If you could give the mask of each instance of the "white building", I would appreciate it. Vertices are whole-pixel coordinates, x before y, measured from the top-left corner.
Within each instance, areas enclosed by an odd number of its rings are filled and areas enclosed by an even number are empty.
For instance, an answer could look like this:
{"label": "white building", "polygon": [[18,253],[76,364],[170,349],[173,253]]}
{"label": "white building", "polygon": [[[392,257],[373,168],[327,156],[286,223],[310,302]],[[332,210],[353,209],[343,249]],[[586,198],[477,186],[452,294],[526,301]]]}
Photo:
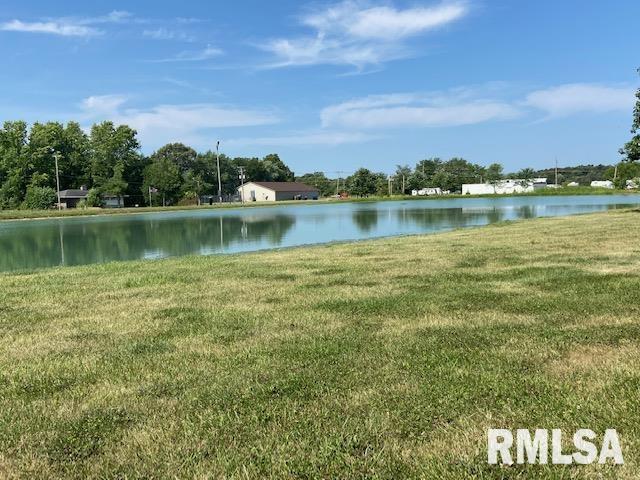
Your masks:
{"label": "white building", "polygon": [[442,195],[443,193],[440,187],[428,187],[428,188],[424,188],[419,190],[412,190],[411,194],[413,195],[411,196],[431,196]]}
{"label": "white building", "polygon": [[506,194],[523,193],[533,192],[537,190],[545,188],[548,186],[546,178],[536,178],[529,181],[521,179],[511,179],[501,180],[493,183],[467,184],[462,184],[462,195]]}
{"label": "white building", "polygon": [[612,181],[607,180],[605,181],[592,181],[591,183],[591,187],[596,188],[600,188],[613,189],[614,185]]}
{"label": "white building", "polygon": [[298,182],[249,182],[238,188],[238,193],[243,201],[248,202],[271,202],[287,200],[317,200],[320,195],[317,188]]}

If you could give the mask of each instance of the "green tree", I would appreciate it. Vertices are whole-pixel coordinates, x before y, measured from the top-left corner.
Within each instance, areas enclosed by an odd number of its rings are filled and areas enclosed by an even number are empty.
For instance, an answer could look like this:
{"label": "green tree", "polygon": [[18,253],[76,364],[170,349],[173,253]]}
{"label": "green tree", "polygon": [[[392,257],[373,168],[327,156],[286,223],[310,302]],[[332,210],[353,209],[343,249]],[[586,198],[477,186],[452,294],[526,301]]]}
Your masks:
{"label": "green tree", "polygon": [[619,166],[609,168],[605,173],[604,178],[605,178],[614,182],[616,188],[625,189],[628,180],[634,180],[640,177],[640,162],[622,162],[617,165]]}
{"label": "green tree", "polygon": [[267,177],[266,181],[273,181],[286,182],[293,181],[295,177],[294,173],[289,168],[280,158],[277,154],[268,154],[262,161],[264,170],[267,174]]}
{"label": "green tree", "polygon": [[491,182],[496,182],[503,179],[503,165],[496,163],[491,163],[485,170],[485,177],[486,181]]}
{"label": "green tree", "polygon": [[28,182],[29,168],[27,145],[28,132],[26,123],[21,121],[15,122],[5,122],[3,126],[0,130],[0,208],[17,208],[23,201]]}
{"label": "green tree", "polygon": [[162,147],[152,154],[150,158],[151,162],[164,158],[168,159],[177,166],[181,174],[184,175],[188,172],[195,170],[198,157],[197,152],[192,148],[180,143],[172,143]]}
{"label": "green tree", "polygon": [[38,210],[50,209],[57,201],[57,196],[56,192],[53,188],[34,185],[30,185],[27,189],[24,204],[24,208]]}
{"label": "green tree", "polygon": [[296,178],[296,180],[311,186],[318,188],[322,196],[327,197],[335,194],[336,188],[336,182],[333,181],[327,178],[323,172],[316,172],[312,173],[309,173]]}
{"label": "green tree", "polygon": [[200,196],[207,191],[211,189],[211,185],[206,183],[202,174],[190,170],[185,175],[181,186],[182,198],[186,200],[195,200],[198,205],[200,205]]}
{"label": "green tree", "polygon": [[138,158],[139,144],[136,131],[125,125],[116,126],[111,122],[103,122],[92,127],[89,141],[90,151],[90,169],[93,185],[103,191],[105,186],[118,172],[122,180],[127,177],[127,170]]}
{"label": "green tree", "polygon": [[517,178],[525,181],[529,181],[535,178],[536,173],[533,169],[529,168],[525,168],[516,173]]}
{"label": "green tree", "polygon": [[[400,193],[405,194],[409,188],[409,180],[413,173],[409,165],[397,165],[395,173],[396,185],[396,190],[402,192]],[[404,191],[403,188],[403,183],[404,185]]]}
{"label": "green tree", "polygon": [[[629,162],[640,161],[640,87],[636,92],[636,103],[634,108],[631,132],[633,135],[632,139],[624,145],[624,147],[620,150],[620,154],[623,155],[625,160]],[[638,69],[638,73],[640,73],[640,69]]]}
{"label": "green tree", "polygon": [[361,197],[365,197],[375,193],[377,188],[377,183],[378,177],[369,170],[365,168],[361,168],[351,176],[347,178],[347,187],[350,194]]}
{"label": "green tree", "polygon": [[431,179],[432,186],[440,188],[445,191],[460,191],[464,183],[478,183],[485,174],[485,170],[479,165],[473,164],[462,158],[453,158],[445,162],[441,163]]}
{"label": "green tree", "polygon": [[144,171],[144,180],[142,190],[143,195],[148,195],[149,188],[156,189],[162,200],[162,205],[166,207],[167,201],[171,202],[175,199],[181,184],[181,176],[178,166],[165,156],[161,156],[147,166]]}

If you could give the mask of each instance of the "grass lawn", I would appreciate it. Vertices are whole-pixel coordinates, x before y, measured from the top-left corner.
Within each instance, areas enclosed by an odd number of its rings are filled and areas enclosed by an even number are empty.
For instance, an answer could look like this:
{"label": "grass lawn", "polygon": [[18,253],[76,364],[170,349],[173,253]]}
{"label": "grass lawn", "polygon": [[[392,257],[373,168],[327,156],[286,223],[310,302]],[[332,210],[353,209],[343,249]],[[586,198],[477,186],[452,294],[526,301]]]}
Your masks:
{"label": "grass lawn", "polygon": [[[638,478],[640,461],[640,212],[634,210],[563,218],[539,219],[438,234],[230,256],[198,257],[53,269],[29,274],[0,274],[0,478],[221,478],[415,478]],[[499,428],[561,428],[571,436],[578,428],[591,428],[599,434],[598,448],[605,428],[618,429],[626,465],[497,467],[486,465],[486,428]]]}

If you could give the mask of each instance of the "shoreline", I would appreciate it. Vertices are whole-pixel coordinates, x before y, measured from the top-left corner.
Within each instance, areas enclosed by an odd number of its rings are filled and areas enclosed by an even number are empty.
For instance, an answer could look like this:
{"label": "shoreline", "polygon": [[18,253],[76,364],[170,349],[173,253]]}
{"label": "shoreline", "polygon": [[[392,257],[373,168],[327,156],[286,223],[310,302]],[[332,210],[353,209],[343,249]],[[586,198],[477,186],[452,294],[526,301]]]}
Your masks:
{"label": "shoreline", "polygon": [[593,189],[589,187],[582,188],[555,190],[550,189],[540,192],[513,194],[463,195],[415,196],[408,195],[400,196],[372,196],[368,197],[339,199],[333,198],[322,198],[318,200],[311,200],[271,202],[256,202],[245,204],[235,202],[211,205],[191,206],[148,207],[132,207],[120,209],[111,209],[95,208],[83,210],[72,209],[59,211],[53,210],[40,211],[22,210],[0,210],[0,222],[43,220],[63,218],[121,215],[138,215],[150,213],[164,213],[221,209],[264,208],[294,205],[309,205],[353,203],[410,201],[475,198],[547,197],[552,196],[622,195],[633,196],[640,196],[640,192],[634,192],[621,190]]}

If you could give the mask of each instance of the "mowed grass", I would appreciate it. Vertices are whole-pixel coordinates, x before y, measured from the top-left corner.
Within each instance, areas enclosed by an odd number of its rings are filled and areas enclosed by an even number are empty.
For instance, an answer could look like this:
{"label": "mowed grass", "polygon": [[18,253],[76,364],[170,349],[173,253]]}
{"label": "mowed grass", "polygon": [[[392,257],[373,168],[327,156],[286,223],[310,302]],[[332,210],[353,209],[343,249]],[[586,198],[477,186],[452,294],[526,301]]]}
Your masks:
{"label": "mowed grass", "polygon": [[[232,256],[200,257],[56,269],[28,274],[0,274],[0,478],[637,478],[640,466],[640,211],[534,220],[438,234]],[[562,428],[570,437],[577,428],[591,428],[601,436],[606,428],[617,428],[625,458],[625,466],[489,466],[486,461],[486,429],[491,428]]]}

